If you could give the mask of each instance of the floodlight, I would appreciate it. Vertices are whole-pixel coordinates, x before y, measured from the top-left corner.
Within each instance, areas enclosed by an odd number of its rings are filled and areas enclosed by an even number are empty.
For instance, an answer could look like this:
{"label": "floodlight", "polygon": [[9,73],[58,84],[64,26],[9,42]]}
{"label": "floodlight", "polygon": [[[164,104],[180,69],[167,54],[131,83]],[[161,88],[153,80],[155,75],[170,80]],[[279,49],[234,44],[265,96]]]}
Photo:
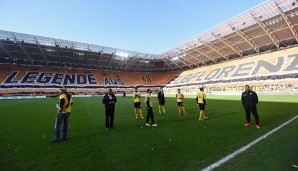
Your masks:
{"label": "floodlight", "polygon": [[179,58],[179,56],[176,56],[170,59],[173,61],[177,61]]}
{"label": "floodlight", "polygon": [[124,52],[116,52],[116,54],[115,55],[120,57],[127,58],[128,57],[128,53]]}
{"label": "floodlight", "polygon": [[149,61],[147,59],[146,61],[142,61],[140,62],[147,63],[148,65]]}

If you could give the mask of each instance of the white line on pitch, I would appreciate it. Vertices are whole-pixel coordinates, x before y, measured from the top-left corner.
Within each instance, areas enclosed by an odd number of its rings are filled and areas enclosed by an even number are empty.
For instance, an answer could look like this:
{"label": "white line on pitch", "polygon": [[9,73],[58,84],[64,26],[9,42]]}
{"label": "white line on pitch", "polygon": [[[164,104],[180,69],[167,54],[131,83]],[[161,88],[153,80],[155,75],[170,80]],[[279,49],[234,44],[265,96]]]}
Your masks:
{"label": "white line on pitch", "polygon": [[217,167],[218,167],[222,164],[233,158],[242,152],[246,150],[260,141],[264,139],[273,133],[280,129],[294,120],[298,118],[298,115],[296,115],[296,116],[284,123],[274,129],[262,136],[255,140],[243,147],[239,149],[225,157],[209,166],[203,169],[202,171],[210,171]]}

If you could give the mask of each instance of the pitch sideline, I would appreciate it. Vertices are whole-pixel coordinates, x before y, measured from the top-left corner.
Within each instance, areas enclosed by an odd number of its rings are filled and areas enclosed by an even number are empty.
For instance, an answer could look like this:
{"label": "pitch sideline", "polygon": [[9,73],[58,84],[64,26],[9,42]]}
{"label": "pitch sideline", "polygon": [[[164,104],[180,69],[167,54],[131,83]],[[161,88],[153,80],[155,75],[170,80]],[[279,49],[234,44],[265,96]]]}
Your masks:
{"label": "pitch sideline", "polygon": [[298,118],[298,115],[296,115],[296,116],[277,127],[270,131],[264,135],[260,137],[243,147],[242,147],[234,152],[225,157],[218,161],[214,163],[203,169],[201,170],[204,171],[210,171],[217,167],[218,167],[222,164],[233,158],[242,152],[247,150],[249,148],[267,137],[280,129],[294,120]]}

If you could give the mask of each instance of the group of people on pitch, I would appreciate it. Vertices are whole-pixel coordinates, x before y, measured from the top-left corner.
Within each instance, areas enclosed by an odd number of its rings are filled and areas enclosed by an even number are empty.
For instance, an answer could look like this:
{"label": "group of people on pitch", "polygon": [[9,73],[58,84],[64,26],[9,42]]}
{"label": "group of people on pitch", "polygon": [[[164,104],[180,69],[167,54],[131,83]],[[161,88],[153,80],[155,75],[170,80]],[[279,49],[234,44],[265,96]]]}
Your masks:
{"label": "group of people on pitch", "polygon": [[[66,139],[68,134],[69,123],[69,119],[71,111],[71,107],[73,104],[72,97],[70,93],[68,93],[66,88],[62,88],[59,98],[59,102],[57,105],[58,110],[56,116],[54,136],[53,142],[57,142],[61,141],[60,136],[60,128],[63,121],[63,133],[62,140]],[[244,127],[251,126],[250,122],[250,118],[251,112],[254,116],[257,130],[260,128],[259,121],[259,117],[257,111],[258,96],[255,92],[251,90],[249,85],[245,85],[245,90],[242,94],[241,99],[246,115],[246,124],[245,122]],[[114,121],[115,103],[118,101],[115,95],[112,91],[112,89],[108,89],[108,92],[103,96],[102,102],[105,106],[105,113],[106,119],[105,124],[106,130],[110,130],[114,128],[113,121]],[[154,127],[158,126],[154,121],[152,94],[151,89],[147,89],[147,94],[145,98],[146,110],[147,108],[146,126],[154,126]],[[199,121],[209,118],[205,116],[205,107],[207,103],[206,95],[203,88],[200,88],[196,98],[196,102],[200,109]],[[136,119],[144,119],[141,106],[141,95],[137,88],[135,88],[135,92],[133,94],[133,98],[135,110]],[[178,88],[176,95],[177,102],[178,108],[178,115],[181,115],[181,107],[185,117],[187,115],[184,106],[183,102],[184,96],[182,92]],[[161,87],[159,93],[158,91],[159,111],[160,114],[165,114],[165,100],[164,93]],[[149,119],[151,119],[151,125],[149,123]]]}
{"label": "group of people on pitch", "polygon": [[[105,94],[103,98],[102,102],[105,106],[105,113],[106,117],[105,126],[107,131],[113,129],[114,127],[113,122],[114,120],[115,104],[117,101],[117,99],[115,95],[112,91],[112,89],[109,89],[108,93]],[[147,111],[146,126],[150,126],[149,121],[150,118],[151,120],[152,126],[158,126],[158,125],[154,123],[153,106],[152,95],[152,91],[149,89],[147,89],[147,95],[145,98],[145,102]],[[139,118],[144,119],[141,107],[141,94],[139,93],[137,88],[135,88],[135,92],[133,94],[133,98],[135,110],[136,117],[137,119]],[[164,104],[164,95],[161,88],[161,92],[158,94],[161,94],[163,101],[163,103],[161,99],[160,104]]]}

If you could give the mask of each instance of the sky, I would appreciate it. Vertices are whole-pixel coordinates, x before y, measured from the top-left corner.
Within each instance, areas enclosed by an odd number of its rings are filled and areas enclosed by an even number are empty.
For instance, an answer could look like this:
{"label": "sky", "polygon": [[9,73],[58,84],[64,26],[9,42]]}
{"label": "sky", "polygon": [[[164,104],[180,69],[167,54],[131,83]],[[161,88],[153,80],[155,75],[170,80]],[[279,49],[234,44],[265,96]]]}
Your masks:
{"label": "sky", "polygon": [[61,39],[129,50],[152,54],[158,54],[166,51],[201,33],[206,31],[219,24],[230,19],[265,1],[263,0],[146,0],[46,0],[0,0],[0,30],[10,31]]}

